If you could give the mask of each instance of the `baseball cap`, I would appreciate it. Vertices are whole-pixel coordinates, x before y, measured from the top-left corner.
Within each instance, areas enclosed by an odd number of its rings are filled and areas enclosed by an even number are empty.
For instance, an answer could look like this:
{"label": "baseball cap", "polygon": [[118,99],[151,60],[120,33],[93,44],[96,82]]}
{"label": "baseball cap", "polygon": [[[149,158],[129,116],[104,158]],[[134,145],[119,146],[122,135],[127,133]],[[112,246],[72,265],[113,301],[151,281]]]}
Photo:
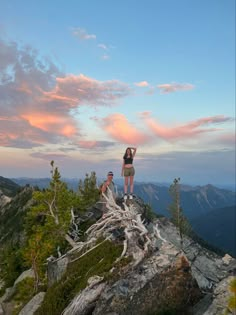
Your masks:
{"label": "baseball cap", "polygon": [[109,171],[107,175],[109,176],[113,176],[113,172],[111,171]]}

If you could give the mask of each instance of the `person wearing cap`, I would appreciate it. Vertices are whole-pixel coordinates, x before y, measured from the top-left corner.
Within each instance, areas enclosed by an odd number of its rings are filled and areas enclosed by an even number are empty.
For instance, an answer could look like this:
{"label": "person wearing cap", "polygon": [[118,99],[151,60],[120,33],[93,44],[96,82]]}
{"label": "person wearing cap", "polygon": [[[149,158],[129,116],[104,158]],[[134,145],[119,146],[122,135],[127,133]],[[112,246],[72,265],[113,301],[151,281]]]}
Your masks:
{"label": "person wearing cap", "polygon": [[106,193],[108,187],[110,189],[113,195],[113,196],[115,200],[116,195],[115,190],[115,186],[113,180],[113,172],[111,171],[110,170],[107,174],[107,178],[105,182],[104,180],[103,186],[102,184],[101,191],[104,193]]}
{"label": "person wearing cap", "polygon": [[115,201],[117,196],[116,192],[116,188],[115,185],[113,181],[113,172],[111,171],[110,170],[107,174],[107,178],[104,182],[100,184],[99,188],[100,196],[100,200],[95,203],[94,208],[100,212],[102,217],[104,216],[104,215],[107,211],[107,201],[104,197],[104,193],[106,196],[107,194],[108,187],[110,189],[113,195]]}

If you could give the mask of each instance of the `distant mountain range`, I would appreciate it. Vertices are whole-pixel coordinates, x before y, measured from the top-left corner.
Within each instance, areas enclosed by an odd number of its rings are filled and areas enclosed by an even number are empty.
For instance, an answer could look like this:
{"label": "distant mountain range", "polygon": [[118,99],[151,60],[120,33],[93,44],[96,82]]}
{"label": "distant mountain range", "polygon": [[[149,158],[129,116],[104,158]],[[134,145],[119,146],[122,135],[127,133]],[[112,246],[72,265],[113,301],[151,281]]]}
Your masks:
{"label": "distant mountain range", "polygon": [[[194,231],[203,239],[210,244],[219,248],[236,257],[236,237],[235,233],[236,229],[236,194],[232,191],[218,188],[212,185],[200,186],[194,187],[182,185],[180,193],[181,205],[185,215],[188,219]],[[156,213],[161,214],[165,216],[169,216],[168,208],[171,202],[171,200],[168,187],[151,184],[136,184],[135,187],[136,194],[142,198],[145,202],[150,204]]]}
{"label": "distant mountain range", "polygon": [[[200,215],[203,215],[214,209],[230,206],[236,205],[236,193],[229,190],[221,189],[209,184],[205,186],[198,186],[194,187],[183,185],[181,185],[180,195],[181,205],[183,209],[186,216],[190,219],[196,218]],[[154,185],[156,184],[139,184],[135,183],[135,193],[140,197],[145,200],[145,202],[150,204],[155,211],[156,212],[168,216],[168,208],[171,202],[171,198],[169,192],[169,187]]]}
{"label": "distant mountain range", "polygon": [[[189,220],[193,228],[198,235],[211,244],[224,250],[236,257],[235,239],[236,221],[235,215],[236,193],[230,190],[218,188],[209,184],[204,186],[198,186],[194,187],[186,185],[181,185],[180,197],[182,206],[184,213]],[[169,216],[168,208],[171,203],[168,184],[140,183],[135,182],[135,194],[141,198],[152,207],[153,211],[164,216]],[[51,178],[42,178],[36,179],[32,178],[19,178],[10,180],[0,176],[0,191],[7,196],[12,196],[17,193],[20,187],[26,185],[37,186],[41,189],[47,187]],[[79,179],[63,179],[71,189],[77,190]],[[123,186],[119,183],[117,186],[119,194],[123,193]]]}
{"label": "distant mountain range", "polygon": [[[20,177],[16,178],[10,178],[12,181],[21,186],[29,185],[34,186],[38,186],[39,188],[43,188],[47,187],[50,181],[50,178],[35,178],[23,177]],[[80,179],[76,178],[64,178],[63,180],[67,183],[69,187],[75,190],[77,190],[78,186],[78,183]],[[171,183],[165,182],[157,182],[151,181],[153,182],[148,182],[136,181],[135,184],[152,184],[156,185],[160,187],[170,187]],[[236,184],[220,185],[222,184],[213,184],[216,188],[228,190],[235,192],[236,192]],[[120,188],[123,187],[123,178],[117,178],[119,179],[114,179],[115,182]],[[103,182],[105,178],[98,178],[98,183]],[[188,187],[194,188],[196,185],[189,184],[185,186]],[[201,186],[196,186],[199,187]]]}
{"label": "distant mountain range", "polygon": [[[236,205],[236,193],[230,190],[218,188],[210,184],[203,186],[191,186],[182,184],[180,194],[182,207],[186,216],[191,220],[205,214],[214,209]],[[141,198],[152,207],[155,212],[167,216],[169,216],[168,208],[171,202],[171,198],[169,192],[169,186],[166,184],[143,183],[135,182],[135,194]],[[20,186],[30,185],[31,186],[38,186],[40,189],[45,188],[49,185],[50,178],[14,178],[16,179],[10,179]],[[78,179],[69,179],[65,178],[64,180],[71,189],[77,190],[79,181]],[[123,185],[116,182],[119,195],[123,194]]]}

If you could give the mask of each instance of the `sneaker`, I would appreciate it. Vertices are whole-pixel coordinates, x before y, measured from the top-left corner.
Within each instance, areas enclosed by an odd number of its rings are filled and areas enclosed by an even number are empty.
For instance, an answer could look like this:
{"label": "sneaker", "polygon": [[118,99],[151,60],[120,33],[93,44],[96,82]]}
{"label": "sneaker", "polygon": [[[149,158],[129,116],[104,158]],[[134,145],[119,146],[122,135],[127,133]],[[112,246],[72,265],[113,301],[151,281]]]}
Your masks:
{"label": "sneaker", "polygon": [[129,199],[133,199],[133,195],[131,193],[129,196]]}
{"label": "sneaker", "polygon": [[128,196],[127,198],[127,194],[124,194],[124,200],[127,200]]}

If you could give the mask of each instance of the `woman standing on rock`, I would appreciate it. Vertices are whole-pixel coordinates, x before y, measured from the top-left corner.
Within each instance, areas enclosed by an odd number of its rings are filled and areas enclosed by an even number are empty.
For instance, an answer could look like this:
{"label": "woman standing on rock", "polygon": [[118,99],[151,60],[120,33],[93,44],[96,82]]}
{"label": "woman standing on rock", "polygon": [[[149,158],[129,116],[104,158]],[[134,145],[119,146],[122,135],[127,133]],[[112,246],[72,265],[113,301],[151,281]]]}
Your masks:
{"label": "woman standing on rock", "polygon": [[133,166],[133,160],[136,153],[137,148],[134,148],[128,147],[125,152],[124,156],[123,157],[123,162],[121,175],[122,177],[124,176],[125,177],[124,184],[124,200],[126,201],[128,197],[127,195],[128,189],[128,185],[130,185],[130,190],[129,199],[133,199],[133,194],[134,180],[135,170]]}

